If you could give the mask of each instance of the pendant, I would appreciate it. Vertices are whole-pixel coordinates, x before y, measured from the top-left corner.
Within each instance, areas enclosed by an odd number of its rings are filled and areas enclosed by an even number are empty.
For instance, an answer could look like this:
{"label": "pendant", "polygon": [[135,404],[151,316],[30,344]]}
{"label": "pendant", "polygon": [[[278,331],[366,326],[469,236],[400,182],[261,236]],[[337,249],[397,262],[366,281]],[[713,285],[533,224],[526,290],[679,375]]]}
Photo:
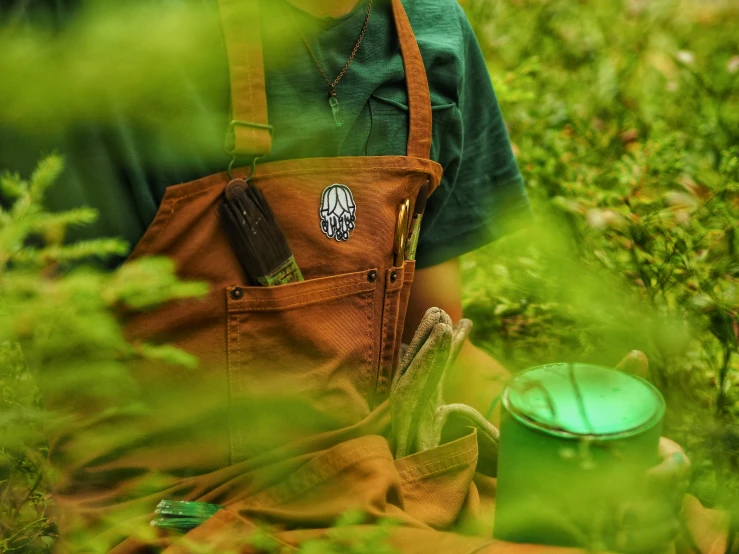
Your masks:
{"label": "pendant", "polygon": [[336,125],[339,129],[342,127],[344,123],[338,99],[335,92],[332,89],[329,94],[329,102]]}

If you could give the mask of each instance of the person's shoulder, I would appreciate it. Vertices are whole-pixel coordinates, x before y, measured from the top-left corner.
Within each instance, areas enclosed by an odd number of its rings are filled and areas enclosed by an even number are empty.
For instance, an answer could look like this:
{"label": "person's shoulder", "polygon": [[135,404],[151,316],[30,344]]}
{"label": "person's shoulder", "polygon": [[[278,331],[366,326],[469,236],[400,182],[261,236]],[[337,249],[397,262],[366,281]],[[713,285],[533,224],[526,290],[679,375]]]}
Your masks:
{"label": "person's shoulder", "polygon": [[463,9],[457,0],[402,0],[412,25],[416,33],[442,32],[451,33],[455,37],[463,37],[466,33],[466,17]]}
{"label": "person's shoulder", "polygon": [[457,0],[401,0],[408,14],[415,36],[425,55],[437,51],[460,58],[464,57],[465,47],[468,37],[469,26],[464,12]]}
{"label": "person's shoulder", "polygon": [[403,5],[409,13],[415,12],[417,10],[431,10],[443,12],[450,14],[457,14],[461,12],[463,13],[463,9],[458,0],[402,0]]}

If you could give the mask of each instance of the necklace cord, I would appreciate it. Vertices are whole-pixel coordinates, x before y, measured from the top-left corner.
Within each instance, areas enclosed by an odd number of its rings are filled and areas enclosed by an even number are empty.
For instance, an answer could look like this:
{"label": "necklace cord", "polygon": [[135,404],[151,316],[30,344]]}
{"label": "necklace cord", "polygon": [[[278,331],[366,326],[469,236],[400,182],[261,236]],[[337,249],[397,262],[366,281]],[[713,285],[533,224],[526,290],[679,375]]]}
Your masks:
{"label": "necklace cord", "polygon": [[335,79],[331,81],[321,65],[315,53],[297,24],[291,12],[290,17],[293,23],[300,35],[301,40],[312,58],[314,63],[323,77],[329,88],[329,97],[336,97],[335,88],[344,76],[355,57],[357,53],[368,27],[372,8],[372,0],[368,0],[368,5],[362,29],[355,44],[348,60]]}

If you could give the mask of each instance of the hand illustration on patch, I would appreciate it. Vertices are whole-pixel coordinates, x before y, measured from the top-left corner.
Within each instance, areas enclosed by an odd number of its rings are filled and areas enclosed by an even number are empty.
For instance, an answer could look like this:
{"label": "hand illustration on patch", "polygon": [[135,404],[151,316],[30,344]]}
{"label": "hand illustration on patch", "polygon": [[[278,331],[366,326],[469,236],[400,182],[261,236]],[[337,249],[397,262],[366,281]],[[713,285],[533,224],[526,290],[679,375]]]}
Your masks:
{"label": "hand illustration on patch", "polygon": [[356,219],[356,207],[351,190],[344,185],[338,184],[333,184],[325,189],[322,194],[321,205],[319,214],[321,219],[321,228],[323,232],[329,239],[334,238],[339,242],[348,240],[350,236],[350,232],[354,230]]}

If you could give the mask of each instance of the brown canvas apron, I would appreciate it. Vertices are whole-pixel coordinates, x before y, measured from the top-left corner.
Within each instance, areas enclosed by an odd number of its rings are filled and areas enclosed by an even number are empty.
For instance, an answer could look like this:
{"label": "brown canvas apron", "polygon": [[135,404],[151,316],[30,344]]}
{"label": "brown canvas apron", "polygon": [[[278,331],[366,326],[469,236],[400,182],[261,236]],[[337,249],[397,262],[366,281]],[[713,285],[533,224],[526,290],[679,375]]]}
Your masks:
{"label": "brown canvas apron", "polygon": [[[304,539],[321,534],[348,510],[363,510],[370,519],[355,532],[371,530],[376,520],[391,516],[403,524],[391,534],[390,542],[403,553],[564,551],[569,549],[507,544],[490,540],[495,480],[479,473],[475,430],[437,448],[395,460],[390,445],[388,397],[414,271],[413,261],[394,267],[393,248],[399,205],[414,199],[423,182],[437,188],[443,169],[429,158],[432,128],[430,95],[422,58],[401,0],[391,0],[406,76],[409,101],[409,134],[406,156],[307,159],[276,162],[235,170],[232,177],[248,177],[262,189],[280,223],[306,281],[277,287],[245,287],[243,273],[217,221],[217,208],[230,177],[225,172],[168,188],[155,218],[130,258],[161,254],[173,259],[180,278],[208,282],[211,291],[205,298],[170,303],[154,311],[129,315],[126,328],[131,341],[165,340],[201,358],[198,370],[150,364],[133,367],[148,412],[104,423],[117,432],[125,425],[126,432],[105,449],[74,460],[63,449],[75,450],[73,437],[53,443],[53,457],[67,460],[68,468],[55,493],[63,537],[58,550],[80,550],[74,543],[75,528],[88,536],[100,530],[99,544],[112,544],[116,553],[150,552],[152,543],[172,553],[189,551],[165,532],[146,526],[161,499],[203,501],[226,507],[186,536],[187,541],[221,552],[252,552],[243,542],[262,518],[282,529],[273,536],[289,549]],[[231,72],[234,154],[249,159],[267,154],[271,146],[256,1],[219,0]],[[357,220],[348,240],[334,240],[323,233],[320,209],[323,190],[338,183],[352,191]],[[441,531],[474,523],[478,536],[464,536]]]}

